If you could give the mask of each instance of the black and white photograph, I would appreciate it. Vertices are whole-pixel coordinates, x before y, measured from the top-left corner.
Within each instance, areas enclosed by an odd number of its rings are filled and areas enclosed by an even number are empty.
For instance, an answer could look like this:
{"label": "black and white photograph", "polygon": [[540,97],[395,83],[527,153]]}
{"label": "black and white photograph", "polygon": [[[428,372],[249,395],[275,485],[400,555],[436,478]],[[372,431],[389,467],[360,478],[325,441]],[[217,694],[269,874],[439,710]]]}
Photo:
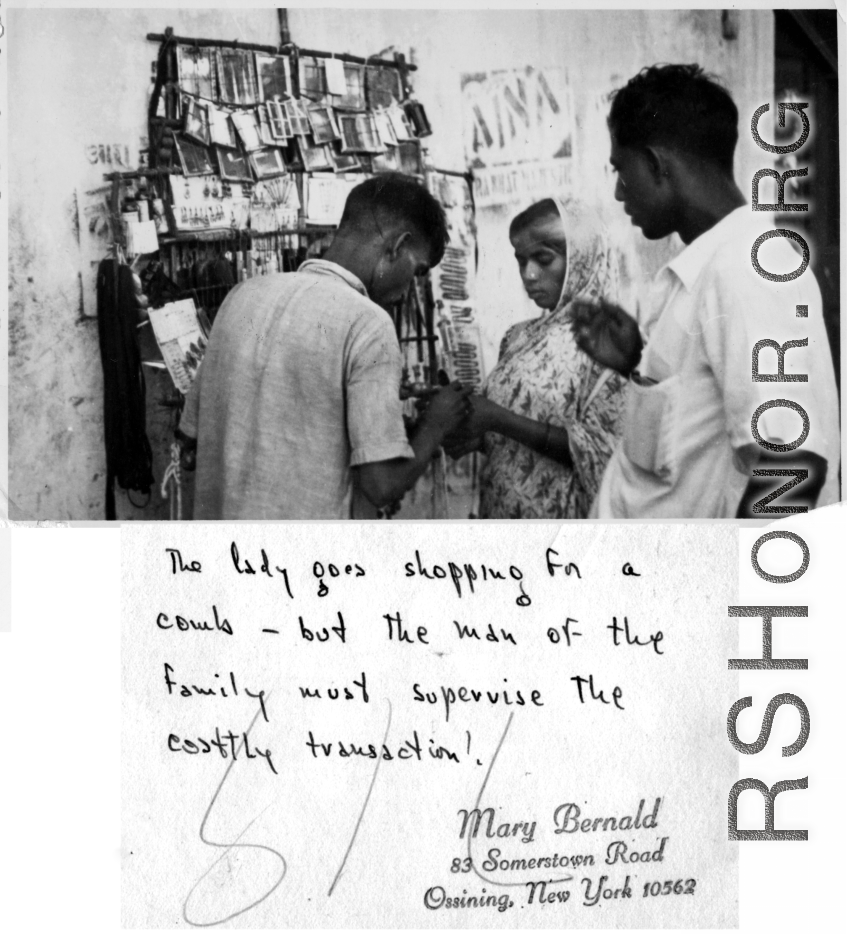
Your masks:
{"label": "black and white photograph", "polygon": [[266,105],[261,104],[256,107],[255,111],[258,124],[260,138],[264,146],[273,146],[280,145],[272,130],[270,120],[268,109]]}
{"label": "black and white photograph", "polygon": [[0,714],[8,751],[4,779],[4,929],[19,934],[181,930],[538,930],[829,934],[844,914],[844,551],[841,282],[843,5],[571,7],[459,8],[185,6],[65,8],[14,0],[0,7],[0,232],[7,246],[7,305],[0,308],[0,398],[9,442],[0,451]]}
{"label": "black and white photograph", "polygon": [[198,100],[192,97],[187,97],[182,100],[185,117],[184,133],[189,138],[205,146],[209,146],[212,141],[211,137],[210,114],[209,108]]}
{"label": "black and white photograph", "polygon": [[340,138],[338,129],[332,107],[311,107],[308,112],[310,122],[312,130],[312,137],[315,143],[319,144],[331,142]]}
{"label": "black and white photograph", "polygon": [[189,93],[205,100],[211,100],[215,98],[216,76],[216,60],[214,49],[183,46],[178,48],[176,56],[177,73],[180,87]]}
{"label": "black and white photograph", "polygon": [[346,87],[345,93],[338,95],[334,95],[331,100],[334,106],[344,109],[360,111],[366,108],[365,70],[360,63],[343,62],[343,71]]}
{"label": "black and white photograph", "polygon": [[368,104],[371,108],[387,107],[394,103],[400,103],[403,99],[403,91],[402,76],[400,72],[386,69],[366,67],[365,81]]}
{"label": "black and white photograph", "polygon": [[298,86],[299,95],[302,99],[319,103],[323,101],[327,93],[325,66],[321,58],[310,56],[298,56],[299,75]]}
{"label": "black and white photograph", "polygon": [[249,160],[257,178],[261,180],[278,177],[286,173],[286,166],[281,152],[277,147],[255,150],[249,154]]}
{"label": "black and white photograph", "polygon": [[228,181],[253,181],[247,157],[241,150],[216,146],[215,151],[221,178]]}
{"label": "black and white photograph", "polygon": [[245,105],[255,104],[258,100],[258,89],[256,76],[254,55],[248,50],[238,49],[234,43],[232,48],[216,47],[216,68],[221,101],[232,104]]}
{"label": "black and white photograph", "polygon": [[291,93],[290,61],[288,56],[270,55],[256,52],[255,61],[260,99],[265,102],[278,101]]}
{"label": "black and white photograph", "polygon": [[414,132],[403,107],[395,103],[391,103],[388,108],[388,115],[394,135],[398,141],[406,141],[414,139]]}
{"label": "black and white photograph", "polygon": [[315,143],[304,137],[298,137],[297,148],[301,158],[304,170],[308,172],[330,170],[334,168],[333,155],[330,146],[324,143]]}
{"label": "black and white photograph", "polygon": [[173,138],[175,147],[177,151],[182,171],[185,176],[193,176],[210,175],[214,170],[211,162],[209,150],[205,145],[175,134]]}
{"label": "black and white photograph", "polygon": [[272,136],[275,140],[280,141],[290,139],[293,135],[286,108],[279,101],[270,101],[266,103],[266,108]]}
{"label": "black and white photograph", "polygon": [[232,149],[238,148],[238,137],[228,111],[208,104],[210,138],[212,144]]}
{"label": "black and white photograph", "polygon": [[[837,20],[832,10],[432,11],[290,11],[258,11],[49,10],[16,14],[19,40],[10,50],[10,515],[18,519],[705,519],[764,518],[840,501],[840,206]],[[239,155],[198,145],[211,135],[203,108],[230,111],[256,181],[292,169],[306,210],[290,229],[250,228],[173,236],[145,261],[140,290],[109,299],[138,318],[129,355],[103,370],[98,324],[108,299],[97,272],[128,263],[122,231],[128,217],[152,218],[173,174],[248,181]],[[314,313],[292,297],[310,276],[370,322],[356,367],[379,354],[386,366],[361,377],[368,392],[354,393],[332,359],[344,344],[315,346],[291,322]],[[169,382],[140,307],[193,296],[213,323],[208,352],[189,395]],[[96,95],[79,95],[72,80],[53,82],[50,126],[36,119],[39,65],[51,59],[58,36],[92,38],[62,45],[67,67],[104,77]],[[293,330],[278,355],[252,357],[250,320]],[[55,173],[54,141],[61,130],[64,171]],[[83,50],[102,38],[105,52],[83,63]],[[181,205],[191,216],[208,217],[201,190],[197,206]],[[279,376],[270,395],[257,365]],[[261,134],[256,108],[261,96],[269,99]],[[325,139],[342,159],[334,166]]]}
{"label": "black and white photograph", "polygon": [[291,131],[291,135],[304,136],[311,134],[311,125],[309,121],[308,114],[309,98],[304,98],[300,99],[292,98],[284,102],[284,106]]}
{"label": "black and white photograph", "polygon": [[332,150],[331,155],[332,163],[333,167],[336,172],[356,172],[362,169],[361,157],[354,154],[348,153],[342,154],[340,151]]}
{"label": "black and white photograph", "polygon": [[381,142],[375,118],[372,113],[352,113],[338,112],[337,121],[341,143],[341,152],[366,153],[375,153],[382,152],[385,148]]}
{"label": "black and white photograph", "polygon": [[399,141],[393,126],[390,115],[387,109],[376,109],[373,113],[376,124],[379,137],[382,144],[385,148],[397,146]]}
{"label": "black and white photograph", "polygon": [[261,138],[258,114],[254,108],[234,112],[230,118],[236,129],[242,146],[248,153],[262,148],[265,144]]}
{"label": "black and white photograph", "polygon": [[396,147],[387,146],[384,152],[371,155],[371,160],[377,172],[383,159],[387,156],[390,165],[396,160],[398,171],[419,178],[423,178],[425,174],[424,155],[421,145],[417,140],[399,141]]}

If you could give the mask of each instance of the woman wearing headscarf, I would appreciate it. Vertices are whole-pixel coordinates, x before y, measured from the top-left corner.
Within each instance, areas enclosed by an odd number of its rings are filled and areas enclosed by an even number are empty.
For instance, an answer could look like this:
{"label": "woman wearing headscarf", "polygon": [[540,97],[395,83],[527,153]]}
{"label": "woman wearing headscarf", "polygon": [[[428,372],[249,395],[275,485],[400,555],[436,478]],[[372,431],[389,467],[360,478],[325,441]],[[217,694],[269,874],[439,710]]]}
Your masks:
{"label": "woman wearing headscarf", "polygon": [[618,302],[618,266],[605,228],[596,215],[579,202],[544,199],[512,219],[509,234],[526,292],[542,310],[541,316],[514,325],[504,334],[498,364],[487,379],[482,395],[471,397],[472,411],[457,433],[444,445],[453,458],[480,449],[487,455],[480,476],[480,518],[586,518],[618,436],[623,404],[622,377],[594,362],[576,346],[568,319],[569,305],[576,299]]}

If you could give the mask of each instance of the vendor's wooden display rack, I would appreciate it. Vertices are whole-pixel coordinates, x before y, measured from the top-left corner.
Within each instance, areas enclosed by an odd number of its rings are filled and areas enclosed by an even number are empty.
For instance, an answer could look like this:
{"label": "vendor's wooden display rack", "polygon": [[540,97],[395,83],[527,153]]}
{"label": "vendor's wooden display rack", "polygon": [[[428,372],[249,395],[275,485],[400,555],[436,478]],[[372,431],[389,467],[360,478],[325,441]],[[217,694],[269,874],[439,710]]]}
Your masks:
{"label": "vendor's wooden display rack", "polygon": [[[103,177],[111,182],[110,207],[116,244],[125,247],[120,219],[120,205],[126,186],[144,178],[155,199],[169,200],[169,177],[183,174],[172,145],[173,135],[183,127],[179,114],[179,95],[183,93],[178,80],[175,53],[177,45],[201,48],[228,48],[290,57],[293,94],[298,94],[298,59],[305,56],[316,59],[332,58],[369,67],[394,68],[400,73],[404,102],[410,98],[409,73],[417,69],[399,53],[388,59],[302,49],[290,42],[277,46],[175,36],[170,26],[163,34],[148,34],[146,40],[159,43],[155,77],[147,113],[148,147],[141,153],[147,164],[135,171],[109,173]],[[337,227],[308,223],[301,207],[297,225],[266,233],[248,229],[210,230],[160,234],[158,261],[164,274],[175,283],[181,279],[180,270],[190,269],[198,260],[228,254],[275,251],[280,271],[295,271],[306,258],[321,256]],[[400,345],[412,345],[411,350],[420,365],[414,369],[424,383],[436,384],[439,363],[438,340],[431,286],[428,279],[414,283],[406,299],[392,313]],[[169,300],[191,297],[211,320],[230,289],[224,286],[195,284],[169,295]],[[158,397],[159,405],[176,411],[177,420],[184,400],[180,392],[170,385],[165,394]],[[405,370],[401,396],[420,386],[421,381]],[[287,171],[296,178],[301,198],[305,169],[293,161]],[[427,170],[462,177],[471,185],[471,174],[442,170]],[[232,258],[233,278],[236,283],[236,262]]]}

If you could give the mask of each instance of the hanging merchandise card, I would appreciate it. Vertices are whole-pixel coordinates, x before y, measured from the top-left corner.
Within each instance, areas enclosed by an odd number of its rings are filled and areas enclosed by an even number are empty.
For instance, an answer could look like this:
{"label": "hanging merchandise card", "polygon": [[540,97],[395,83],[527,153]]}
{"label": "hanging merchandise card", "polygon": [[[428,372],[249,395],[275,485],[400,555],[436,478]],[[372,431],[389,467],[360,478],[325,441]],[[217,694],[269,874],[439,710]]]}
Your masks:
{"label": "hanging merchandise card", "polygon": [[264,145],[260,136],[260,132],[256,114],[252,111],[241,111],[232,114],[232,120],[237,130],[245,149],[249,152],[260,149]]}
{"label": "hanging merchandise card", "polygon": [[214,50],[207,48],[189,47],[178,45],[176,49],[176,59],[178,78],[180,88],[196,96],[209,100],[215,97],[215,70],[216,58]]}
{"label": "hanging merchandise card", "polygon": [[332,95],[344,95],[347,90],[347,85],[344,70],[343,61],[334,58],[324,60],[325,77],[327,92]]}
{"label": "hanging merchandise card", "polygon": [[299,59],[299,94],[301,98],[315,102],[320,102],[327,93],[326,88],[323,60],[313,57],[306,56]]}
{"label": "hanging merchandise card", "polygon": [[176,387],[181,393],[186,394],[191,387],[206,348],[207,340],[200,326],[195,305],[193,299],[185,299],[180,301],[169,303],[158,309],[150,309],[149,314],[151,324],[165,363]]}
{"label": "hanging merchandise card", "polygon": [[277,222],[275,209],[276,201],[276,192],[270,187],[270,183],[260,181],[253,186],[250,205],[250,222],[251,230],[260,233],[274,232],[277,228]]}
{"label": "hanging merchandise card", "polygon": [[207,176],[196,178],[182,178],[171,176],[172,203],[171,208],[175,232],[220,229],[227,229],[233,226],[231,200],[225,196],[223,182],[216,176]]}
{"label": "hanging merchandise card", "polygon": [[281,204],[278,209],[278,218],[280,228],[296,228],[298,224],[301,205],[297,186],[293,179],[289,179],[287,187],[285,200]]}
{"label": "hanging merchandise card", "polygon": [[283,95],[290,93],[291,85],[290,71],[288,58],[283,56],[273,56],[261,53],[255,53],[255,60],[260,98],[265,102],[280,99]]}
{"label": "hanging merchandise card", "polygon": [[250,105],[258,102],[258,89],[255,68],[255,63],[252,53],[238,49],[216,49],[217,71],[221,100],[232,104]]}
{"label": "hanging merchandise card", "polygon": [[126,230],[127,246],[126,250],[128,255],[134,256],[154,253],[159,250],[158,240],[155,221],[146,221],[140,222],[136,221],[127,223]]}
{"label": "hanging merchandise card", "polygon": [[459,380],[463,386],[471,386],[475,392],[480,392],[485,378],[480,330],[477,324],[454,323],[445,314],[437,321],[440,340],[439,351],[439,364],[447,373],[451,380]]}
{"label": "hanging merchandise card", "polygon": [[235,149],[238,145],[235,131],[228,112],[211,107],[209,107],[209,126],[211,142],[214,144],[225,147]]}
{"label": "hanging merchandise card", "polygon": [[476,234],[473,203],[469,186],[465,178],[433,171],[427,174],[427,186],[445,210],[450,240],[441,263],[432,272],[430,278],[441,340],[440,352],[443,356],[443,366],[452,379],[458,379],[464,384],[479,389],[484,378],[482,340],[476,310]]}
{"label": "hanging merchandise card", "polygon": [[268,233],[273,232],[277,229],[276,224],[276,217],[273,205],[257,198],[255,188],[250,205],[250,224],[251,230],[255,233]]}
{"label": "hanging merchandise card", "polygon": [[253,187],[251,199],[250,224],[252,230],[259,232],[270,232],[297,227],[300,203],[296,183],[290,175],[257,182]]}
{"label": "hanging merchandise card", "polygon": [[383,147],[394,146],[398,145],[398,139],[389,113],[387,109],[378,109],[373,111],[373,117],[377,130],[380,141]]}
{"label": "hanging merchandise card", "polygon": [[369,107],[388,107],[394,102],[400,102],[403,98],[403,91],[400,73],[394,68],[367,66],[366,71],[366,84]]}
{"label": "hanging merchandise card", "polygon": [[395,135],[398,141],[410,140],[415,138],[405,113],[399,105],[395,104],[388,108],[388,115]]}
{"label": "hanging merchandise card", "polygon": [[336,225],[340,222],[346,200],[351,189],[360,180],[355,178],[349,181],[343,177],[333,175],[323,176],[306,176],[305,183],[308,192],[307,205],[307,222],[314,224]]}
{"label": "hanging merchandise card", "polygon": [[301,102],[295,99],[292,99],[285,102],[285,107],[292,133],[298,135],[307,135],[311,133],[311,127],[306,110]]}

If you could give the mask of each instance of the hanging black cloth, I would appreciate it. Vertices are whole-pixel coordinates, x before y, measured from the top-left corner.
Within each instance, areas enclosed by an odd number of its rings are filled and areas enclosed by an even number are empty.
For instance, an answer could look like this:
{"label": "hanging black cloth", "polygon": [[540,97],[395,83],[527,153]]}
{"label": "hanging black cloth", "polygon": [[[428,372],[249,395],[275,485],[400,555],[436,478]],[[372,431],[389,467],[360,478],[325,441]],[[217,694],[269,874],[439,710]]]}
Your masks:
{"label": "hanging black cloth", "polygon": [[146,391],[137,335],[137,316],[133,276],[129,267],[112,259],[105,259],[99,265],[97,282],[98,331],[104,378],[104,425],[107,469],[106,484],[106,519],[116,519],[114,487],[115,480],[126,491],[134,490],[149,496],[154,479],[152,471],[152,452],[146,433]]}

